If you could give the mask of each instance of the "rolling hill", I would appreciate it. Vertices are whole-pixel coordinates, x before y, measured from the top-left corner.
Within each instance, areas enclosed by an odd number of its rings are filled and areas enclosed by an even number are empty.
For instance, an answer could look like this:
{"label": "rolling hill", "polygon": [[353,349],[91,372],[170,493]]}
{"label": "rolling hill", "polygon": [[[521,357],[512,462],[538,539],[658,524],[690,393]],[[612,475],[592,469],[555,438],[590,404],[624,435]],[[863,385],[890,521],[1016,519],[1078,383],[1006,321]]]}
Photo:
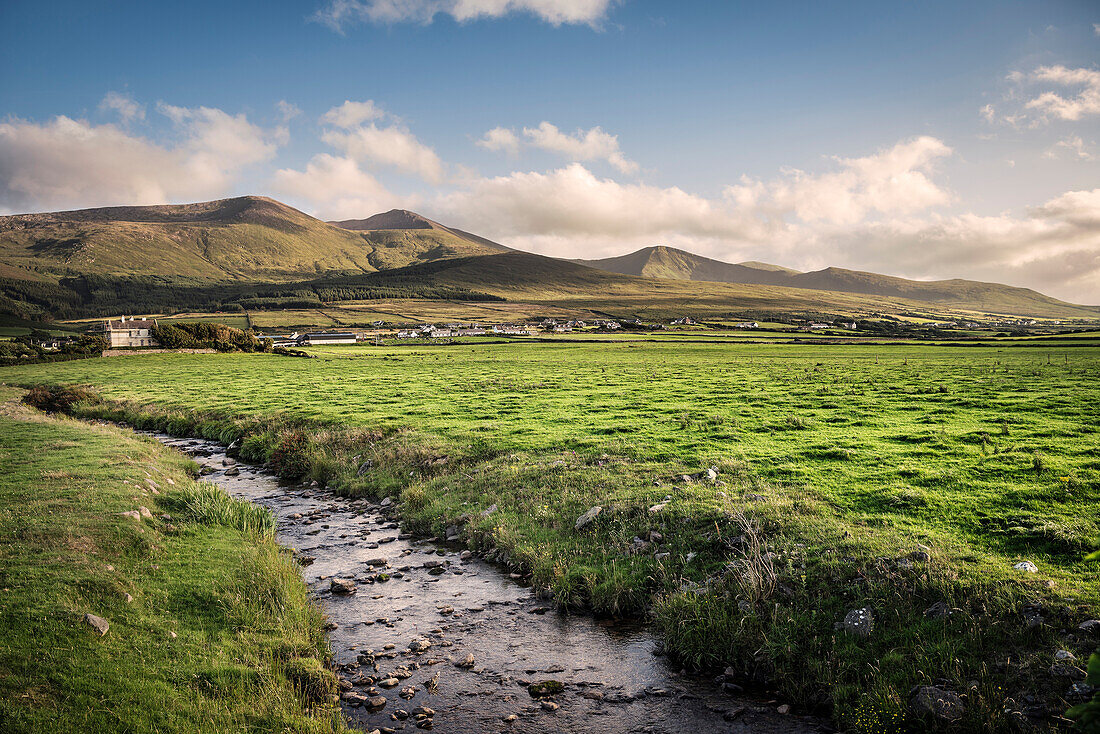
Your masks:
{"label": "rolling hill", "polygon": [[370,272],[443,258],[500,252],[503,247],[458,234],[441,226],[413,234],[403,230],[358,232],[334,226],[267,197],[250,196],[183,205],[115,207],[0,217],[0,258],[6,277],[77,276],[157,276],[216,282],[285,282],[330,275]]}
{"label": "rolling hill", "polygon": [[[413,282],[440,288],[468,289],[514,300],[586,309],[627,317],[768,313],[837,313],[844,314],[899,313],[928,310],[930,303],[901,295],[865,293],[757,283],[726,283],[675,278],[642,277],[592,268],[581,263],[516,251],[508,253],[441,260],[373,274],[364,280],[374,283]],[[960,291],[957,299],[941,301],[935,305],[941,313],[989,313],[1058,318],[1098,318],[1100,310],[1061,302],[1024,289],[1011,289],[1033,294],[1033,298],[1020,298],[1003,308],[984,308],[981,303],[967,299],[967,291]]]}
{"label": "rolling hill", "polygon": [[361,220],[325,222],[266,197],[247,196],[195,204],[115,207],[0,217],[0,312],[28,319],[112,312],[132,307],[152,311],[183,307],[202,308],[254,304],[261,308],[345,298],[394,298],[403,293],[431,298],[498,297],[534,303],[561,303],[625,315],[642,315],[658,307],[669,313],[856,313],[949,310],[1060,318],[1097,318],[1100,309],[1067,304],[1027,289],[961,280],[924,282],[835,268],[806,273],[758,262],[730,264],[667,247],[646,248],[622,257],[588,261],[568,261],[521,252],[406,210],[394,210]]}
{"label": "rolling hill", "polygon": [[711,259],[674,248],[658,246],[644,248],[626,255],[596,260],[577,260],[573,262],[615,273],[657,278],[723,283],[767,285],[893,298],[961,309],[1020,314],[1042,315],[1081,308],[1091,313],[1097,310],[1066,303],[1026,288],[960,279],[932,281],[918,281],[898,277],[832,267],[812,272],[802,272],[769,264],[753,262],[733,264]]}

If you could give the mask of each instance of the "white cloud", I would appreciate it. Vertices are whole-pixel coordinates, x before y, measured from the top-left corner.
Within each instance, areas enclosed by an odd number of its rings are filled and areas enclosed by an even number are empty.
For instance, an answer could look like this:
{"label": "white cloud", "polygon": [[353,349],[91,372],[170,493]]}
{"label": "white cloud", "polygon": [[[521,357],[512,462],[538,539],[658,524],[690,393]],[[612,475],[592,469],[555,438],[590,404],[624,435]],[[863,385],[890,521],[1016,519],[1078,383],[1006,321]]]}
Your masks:
{"label": "white cloud", "polygon": [[345,129],[355,128],[363,123],[383,118],[386,114],[371,100],[360,102],[347,100],[341,105],[330,109],[322,116],[321,122]]}
{"label": "white cloud", "polygon": [[[1014,114],[1003,114],[999,120],[1016,127],[1026,119],[1033,128],[1049,120],[1078,121],[1088,117],[1100,115],[1100,70],[1083,68],[1070,68],[1060,65],[1038,67],[1030,73],[1015,71],[1006,76],[1006,80],[1014,86],[1006,98],[1006,102],[1015,109]],[[996,115],[991,104],[982,108],[983,117],[991,122],[995,121]],[[1043,85],[1057,87],[1058,91],[1037,89]],[[1021,98],[1026,101],[1019,105]]]}
{"label": "white cloud", "polygon": [[154,204],[215,198],[229,192],[243,168],[273,157],[281,140],[285,139],[285,129],[267,130],[250,123],[243,115],[230,115],[218,109],[202,107],[192,109],[162,105],[158,109],[173,122],[183,140],[170,146],[132,134],[114,124],[95,125],[84,120],[60,116],[44,123],[14,119],[0,124],[0,208],[11,212],[125,204]]}
{"label": "white cloud", "polygon": [[136,120],[145,120],[145,109],[128,95],[110,90],[99,104],[99,110],[114,112],[124,125]]}
{"label": "white cloud", "polygon": [[1068,155],[1074,159],[1088,161],[1096,160],[1096,156],[1091,150],[1096,147],[1094,143],[1087,143],[1079,136],[1071,135],[1056,142],[1051,148],[1044,152],[1044,157],[1052,159],[1060,158],[1064,155]]}
{"label": "white cloud", "polygon": [[542,236],[649,238],[678,233],[712,236],[743,237],[746,229],[758,231],[761,223],[739,220],[721,204],[676,188],[662,188],[639,184],[625,184],[597,177],[578,162],[548,173],[518,172],[505,176],[472,180],[463,189],[440,196],[437,206],[455,221],[485,226],[491,221],[494,234],[510,236]]}
{"label": "white cloud", "polygon": [[298,106],[286,100],[280,100],[275,106],[283,121],[286,122],[300,115],[302,111]]}
{"label": "white cloud", "polygon": [[597,126],[588,130],[578,129],[572,134],[565,133],[550,122],[542,121],[537,128],[522,128],[523,140],[511,129],[498,127],[488,131],[477,143],[481,148],[517,154],[522,144],[555,153],[574,162],[604,160],[622,173],[628,174],[638,172],[638,164],[626,158],[620,149],[617,136],[607,133]]}
{"label": "white cloud", "polygon": [[415,199],[402,198],[392,193],[372,175],[361,170],[356,162],[349,158],[333,156],[329,154],[318,154],[311,159],[304,171],[281,169],[275,173],[272,184],[276,193],[293,201],[308,206],[315,215],[325,219],[365,218],[379,212],[402,206],[415,206]]}
{"label": "white cloud", "polygon": [[574,161],[605,160],[622,173],[632,173],[637,171],[638,164],[625,158],[620,150],[617,136],[606,133],[598,126],[586,131],[578,129],[573,135],[561,132],[554,124],[544,121],[536,128],[523,128],[523,134],[534,147],[557,153]]}
{"label": "white cloud", "polygon": [[849,159],[835,158],[841,170],[829,173],[813,175],[797,169],[787,170],[782,178],[766,183],[749,179],[727,189],[725,195],[742,207],[755,207],[763,214],[775,217],[795,216],[804,221],[850,224],[861,221],[871,215],[890,215],[905,214],[949,203],[952,196],[930,178],[935,161],[952,153],[952,149],[936,138],[922,136],[896,145],[870,156]]}
{"label": "white cloud", "polygon": [[329,0],[328,4],[316,12],[314,19],[342,32],[348,25],[360,22],[383,23],[413,22],[430,24],[436,15],[446,14],[461,22],[485,18],[498,18],[515,13],[528,13],[555,26],[566,24],[584,24],[595,27],[604,19],[615,0]]}
{"label": "white cloud", "polygon": [[520,141],[515,132],[509,129],[501,127],[496,127],[486,132],[482,138],[476,142],[478,146],[491,151],[498,152],[506,152],[512,155],[516,155],[520,147]]}
{"label": "white cloud", "polygon": [[429,183],[438,184],[444,180],[445,167],[442,161],[432,148],[419,141],[416,136],[400,124],[381,126],[373,122],[389,116],[372,101],[358,102],[348,100],[341,105],[330,109],[321,118],[322,123],[338,128],[324,131],[321,136],[322,141],[342,152],[346,156],[357,161],[395,168],[400,171],[418,176]]}
{"label": "white cloud", "polygon": [[422,143],[406,129],[395,126],[380,128],[372,124],[345,131],[328,131],[322,134],[323,141],[354,159],[391,167],[418,176],[431,183],[440,184],[444,177],[444,167],[442,161],[432,149]]}

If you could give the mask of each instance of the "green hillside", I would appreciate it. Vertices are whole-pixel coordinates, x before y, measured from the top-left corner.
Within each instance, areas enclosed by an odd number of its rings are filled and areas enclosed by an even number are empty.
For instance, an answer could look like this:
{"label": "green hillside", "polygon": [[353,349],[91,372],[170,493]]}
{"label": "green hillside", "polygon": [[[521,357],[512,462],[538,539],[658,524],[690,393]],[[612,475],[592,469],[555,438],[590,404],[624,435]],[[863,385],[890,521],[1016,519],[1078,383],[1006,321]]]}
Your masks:
{"label": "green hillside", "polygon": [[0,276],[33,278],[32,273],[57,277],[80,275],[126,276],[145,275],[212,281],[284,282],[328,275],[370,272],[440,258],[500,251],[443,229],[417,232],[352,232],[316,219],[270,198],[250,196],[195,204],[136,207],[118,207],[0,217],[0,261],[5,267]]}
{"label": "green hillside", "polygon": [[764,263],[752,262],[733,264],[707,258],[674,248],[658,246],[644,248],[626,255],[598,260],[579,260],[575,262],[615,273],[657,278],[728,283],[769,285],[905,299],[949,308],[1035,316],[1084,315],[1095,313],[1097,309],[1068,304],[1026,288],[959,279],[932,281],[916,281],[898,277],[832,267],[812,272],[802,272]]}
{"label": "green hillside", "polygon": [[[760,313],[839,313],[846,314],[899,313],[929,309],[929,303],[899,296],[835,291],[777,285],[721,283],[657,277],[640,277],[599,270],[574,262],[519,252],[444,260],[378,273],[365,279],[370,282],[415,282],[440,287],[469,289],[515,300],[587,309],[622,316],[710,315]],[[1100,309],[1063,303],[1026,290],[1035,298],[1002,299],[988,309],[984,304],[990,300],[984,292],[976,292],[973,301],[961,290],[957,300],[945,300],[935,304],[942,313],[1002,313],[1054,318],[1098,318]]]}

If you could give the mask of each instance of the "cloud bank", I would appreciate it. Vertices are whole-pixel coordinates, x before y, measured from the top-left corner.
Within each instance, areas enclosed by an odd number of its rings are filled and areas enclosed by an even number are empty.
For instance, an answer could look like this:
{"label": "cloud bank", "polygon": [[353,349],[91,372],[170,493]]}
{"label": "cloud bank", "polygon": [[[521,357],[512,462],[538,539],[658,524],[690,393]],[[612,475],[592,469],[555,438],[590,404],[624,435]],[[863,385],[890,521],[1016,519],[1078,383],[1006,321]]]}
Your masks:
{"label": "cloud bank", "polygon": [[[217,198],[231,191],[244,168],[273,158],[286,137],[285,128],[265,129],[250,122],[244,114],[232,115],[212,107],[183,108],[160,104],[157,111],[169,121],[177,139],[171,143],[155,142],[112,123],[99,125],[61,115],[43,123],[14,118],[0,124],[0,211],[17,212],[128,204],[156,204],[172,201]],[[117,112],[125,123],[141,119],[140,107],[127,98],[111,94],[104,99],[103,108]]]}
{"label": "cloud bank", "polygon": [[614,0],[332,0],[313,15],[315,19],[341,33],[350,25],[363,22],[386,24],[409,22],[429,24],[439,15],[447,15],[459,22],[498,18],[517,13],[527,13],[554,26],[577,24],[597,27],[607,14]]}

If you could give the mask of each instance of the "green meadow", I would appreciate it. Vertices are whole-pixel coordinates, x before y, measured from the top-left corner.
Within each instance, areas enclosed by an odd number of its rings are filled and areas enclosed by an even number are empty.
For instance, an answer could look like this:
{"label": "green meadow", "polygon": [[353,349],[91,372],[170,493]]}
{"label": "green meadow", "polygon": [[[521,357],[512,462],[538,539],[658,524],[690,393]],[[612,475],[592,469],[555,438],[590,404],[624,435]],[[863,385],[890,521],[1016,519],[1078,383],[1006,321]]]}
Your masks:
{"label": "green meadow", "polygon": [[[1085,658],[1096,643],[1065,633],[1100,611],[1100,565],[1083,560],[1100,542],[1100,347],[983,345],[976,346],[562,342],[316,348],[312,360],[264,355],[161,355],[88,360],[0,369],[6,384],[84,385],[95,392],[73,408],[80,415],[242,442],[242,455],[291,476],[310,475],[338,492],[394,496],[408,528],[431,534],[457,523],[468,546],[491,553],[526,573],[564,606],[649,618],[671,654],[695,669],[733,669],[746,685],[772,690],[805,708],[828,712],[853,732],[937,728],[907,705],[912,686],[942,684],[962,694],[967,714],[955,727],[968,731],[1013,730],[1025,714],[1040,728],[1057,726],[1073,679],[1050,672],[1056,648]],[[875,629],[866,638],[838,628],[848,611],[872,609]],[[603,509],[589,526],[575,530],[576,518],[596,505]],[[1037,565],[1037,574],[1012,568],[1025,559]],[[714,466],[718,478],[692,477]],[[938,602],[950,613],[925,615]]]}
{"label": "green meadow", "polygon": [[[264,509],[232,499],[216,488],[194,482],[197,465],[154,442],[117,428],[46,415],[20,404],[21,390],[0,388],[0,585],[0,730],[7,732],[213,732],[236,731],[327,732],[344,730],[334,706],[335,679],[321,667],[328,654],[321,612],[311,603],[295,562],[273,542],[274,518]],[[84,618],[91,613],[109,625],[102,635]],[[121,515],[142,507],[150,513],[141,519]]]}

